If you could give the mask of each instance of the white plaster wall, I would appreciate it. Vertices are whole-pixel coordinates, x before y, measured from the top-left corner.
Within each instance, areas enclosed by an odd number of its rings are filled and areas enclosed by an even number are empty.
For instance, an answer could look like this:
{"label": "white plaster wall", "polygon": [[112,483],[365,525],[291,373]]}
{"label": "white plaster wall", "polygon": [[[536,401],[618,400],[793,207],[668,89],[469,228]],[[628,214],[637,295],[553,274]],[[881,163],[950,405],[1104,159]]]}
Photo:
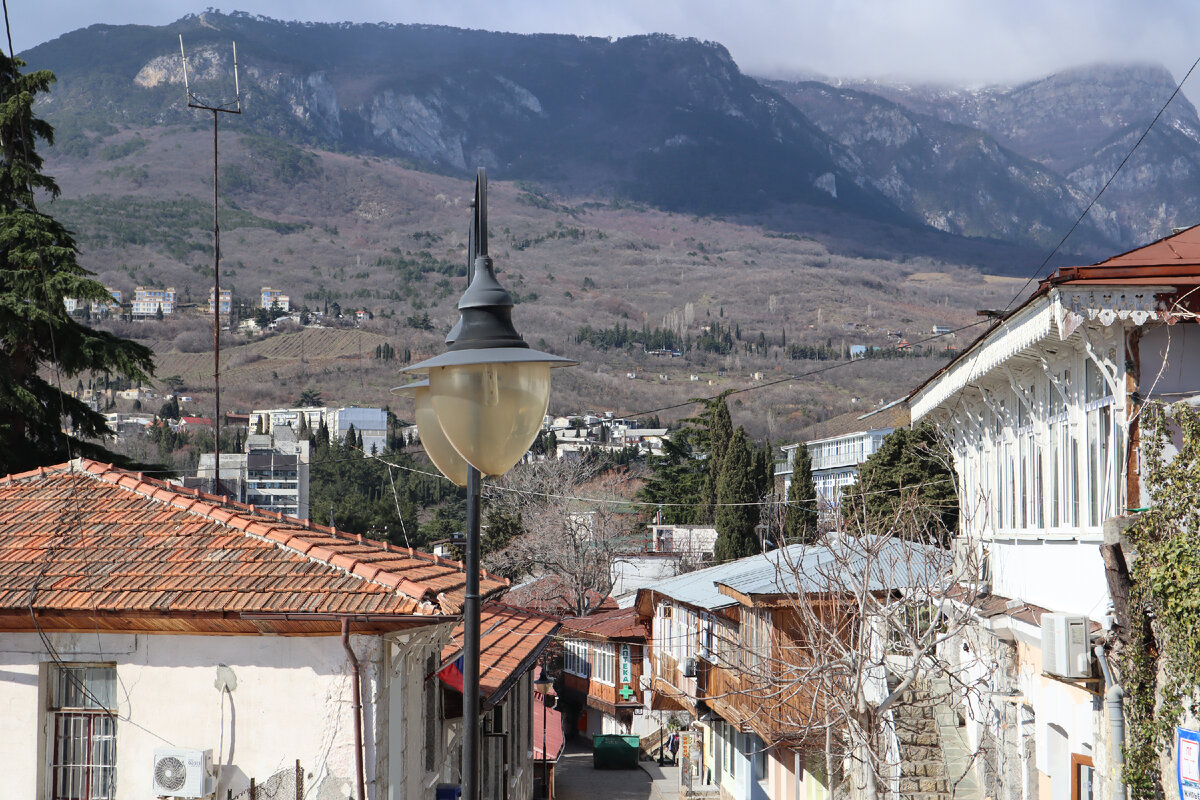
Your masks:
{"label": "white plaster wall", "polygon": [[[260,782],[300,761],[305,770],[309,797],[335,797],[353,776],[352,680],[340,637],[168,636],[90,634],[50,636],[62,661],[116,663],[118,679],[117,799],[132,800],[150,796],[151,767],[154,748],[171,746],[214,750],[214,759],[223,764],[217,794],[245,789],[251,776]],[[0,701],[4,722],[0,727],[0,768],[5,776],[5,795],[36,798],[44,772],[44,755],[38,755],[48,736],[44,691],[39,693],[39,674],[51,660],[36,634],[0,634]],[[377,683],[373,667],[378,638],[356,636],[351,639],[365,671],[363,689],[367,732],[372,729]],[[238,681],[231,697],[223,697],[213,684],[220,663],[231,667]],[[374,778],[373,745],[368,737],[367,780]]]}
{"label": "white plaster wall", "polygon": [[1145,330],[1139,343],[1140,377],[1140,389],[1146,395],[1159,398],[1166,402],[1173,402],[1185,395],[1200,393],[1200,327],[1194,324],[1179,324]]}
{"label": "white plaster wall", "polygon": [[[966,699],[968,710],[967,732],[969,746],[974,749],[980,746],[982,728],[999,726],[1001,718],[990,704],[1008,702],[1003,694],[1013,688],[1018,689],[1020,704],[1031,706],[1035,716],[1033,728],[1035,761],[1027,765],[1027,769],[1040,771],[1043,785],[1048,789],[1053,781],[1053,792],[1047,791],[1046,797],[1058,797],[1063,792],[1069,793],[1069,753],[1087,754],[1095,759],[1098,770],[1107,767],[1107,757],[1097,746],[1101,714],[1091,695],[1082,689],[1042,676],[1040,641],[1030,640],[1024,627],[1015,640],[1015,653],[1010,645],[981,630],[972,630],[963,639],[970,642],[971,654],[965,658],[961,676],[972,688]],[[990,663],[1003,663],[1016,654],[1015,675],[1008,669],[997,669],[989,674],[979,670]],[[1055,725],[1066,733],[1065,739],[1057,741],[1059,734],[1050,727]],[[992,695],[993,690],[1002,693],[998,699]],[[993,734],[1000,736],[1000,730],[993,730]]]}
{"label": "white plaster wall", "polygon": [[612,563],[612,573],[614,582],[611,594],[615,596],[634,591],[662,579],[673,577],[678,573],[680,557],[668,555],[657,555],[655,556],[632,556],[624,557]]}
{"label": "white plaster wall", "polygon": [[39,729],[39,671],[36,664],[13,663],[0,643],[0,719],[4,720],[0,727],[0,771],[4,776],[4,783],[15,797],[37,798],[39,752],[39,737],[35,734]]}
{"label": "white plaster wall", "polygon": [[1015,598],[1058,612],[1085,615],[1094,620],[1100,620],[1104,615],[1109,601],[1103,563],[1099,551],[1099,542],[1058,541],[1035,539],[1021,539],[1014,541],[992,541],[987,544],[990,552],[994,594]]}

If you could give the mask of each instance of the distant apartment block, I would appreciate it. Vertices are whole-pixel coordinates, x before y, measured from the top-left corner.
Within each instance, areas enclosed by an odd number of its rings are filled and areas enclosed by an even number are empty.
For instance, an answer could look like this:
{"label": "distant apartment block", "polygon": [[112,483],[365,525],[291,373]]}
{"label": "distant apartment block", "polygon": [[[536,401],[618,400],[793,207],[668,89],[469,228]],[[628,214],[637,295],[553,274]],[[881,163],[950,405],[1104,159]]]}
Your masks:
{"label": "distant apartment block", "polygon": [[387,414],[382,408],[364,407],[314,407],[310,408],[282,408],[253,410],[250,415],[249,425],[251,433],[260,432],[269,434],[281,428],[290,428],[298,432],[302,426],[315,433],[323,421],[328,429],[332,440],[341,442],[352,429],[363,438],[363,449],[366,453],[381,452],[387,448]]}
{"label": "distant apartment block", "polygon": [[[860,465],[879,449],[885,437],[898,427],[907,427],[910,423],[909,407],[904,400],[896,400],[876,410],[863,413],[855,411],[812,426],[801,432],[801,440],[806,444],[811,460],[811,471],[817,494],[819,513],[824,520],[838,521],[842,491],[857,483]],[[786,460],[776,466],[775,477],[783,479],[785,496],[790,488],[795,456],[799,444],[782,445]]]}
{"label": "distant apartment block", "polygon": [[271,309],[274,304],[278,304],[278,308],[282,311],[286,312],[290,311],[290,297],[279,290],[275,290],[269,287],[262,287],[261,294],[261,308],[267,309]]}
{"label": "distant apartment block", "polygon": [[931,335],[937,336],[944,335],[948,335],[952,333],[952,328],[947,325],[933,325],[931,329]]}
{"label": "distant apartment block", "polygon": [[[232,306],[232,290],[221,290],[220,295],[220,304],[219,315],[230,315]],[[209,288],[208,311],[210,314],[214,313],[214,298],[213,289]]]}
{"label": "distant apartment block", "polygon": [[156,289],[139,286],[135,288],[131,308],[131,314],[134,318],[156,316],[160,308],[163,315],[169,315],[175,313],[176,303],[176,291],[174,287],[169,287],[165,289]]}
{"label": "distant apartment block", "polygon": [[67,312],[71,314],[81,311],[86,307],[90,307],[91,315],[105,315],[119,312],[122,294],[119,290],[109,287],[105,287],[114,300],[109,302],[101,301],[87,301],[75,298],[64,298],[64,305]]}
{"label": "distant apartment block", "polygon": [[[282,427],[272,435],[251,434],[247,437],[246,452],[222,454],[220,462],[220,481],[223,489],[238,501],[252,504],[257,508],[303,519],[309,519],[309,495],[310,447],[307,439],[298,439],[290,427]],[[195,478],[185,479],[184,484],[209,491],[215,471],[215,455],[202,453]]]}

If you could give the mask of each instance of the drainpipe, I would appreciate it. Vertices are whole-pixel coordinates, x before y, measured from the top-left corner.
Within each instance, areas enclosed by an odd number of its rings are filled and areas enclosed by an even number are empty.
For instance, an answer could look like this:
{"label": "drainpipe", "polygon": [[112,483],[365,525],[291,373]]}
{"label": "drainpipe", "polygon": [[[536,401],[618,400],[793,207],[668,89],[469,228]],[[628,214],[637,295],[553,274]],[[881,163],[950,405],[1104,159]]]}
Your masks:
{"label": "drainpipe", "polygon": [[343,647],[351,664],[353,676],[353,707],[355,751],[355,765],[358,800],[367,800],[365,789],[363,744],[362,737],[362,722],[363,718],[361,694],[361,669],[360,664],[349,642],[349,618],[342,618],[341,637]]}
{"label": "drainpipe", "polygon": [[1096,645],[1094,651],[1102,671],[1106,687],[1104,699],[1109,725],[1110,756],[1112,763],[1112,786],[1111,797],[1115,800],[1126,800],[1126,790],[1123,777],[1124,759],[1123,747],[1125,738],[1125,723],[1123,713],[1123,702],[1124,692],[1121,686],[1115,683],[1106,658],[1103,645]]}

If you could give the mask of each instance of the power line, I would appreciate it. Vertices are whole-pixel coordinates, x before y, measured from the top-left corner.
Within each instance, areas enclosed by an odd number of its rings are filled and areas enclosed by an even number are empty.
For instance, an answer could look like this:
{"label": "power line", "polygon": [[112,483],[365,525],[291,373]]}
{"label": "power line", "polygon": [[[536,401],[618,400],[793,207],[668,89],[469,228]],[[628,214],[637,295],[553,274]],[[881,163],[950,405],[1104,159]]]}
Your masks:
{"label": "power line", "polygon": [[[754,391],[794,381],[836,369],[865,362],[869,359],[851,359],[846,361],[839,361],[796,375],[792,375],[772,381],[738,389],[729,390],[707,397],[697,398],[681,403],[633,413],[616,415],[621,417],[636,418],[693,405],[699,402],[704,402],[718,399],[723,396],[727,396]],[[991,320],[979,320],[945,332],[932,335],[911,343],[910,346],[919,345],[988,323]]]}
{"label": "power line", "polygon": [[1021,288],[1005,306],[1004,311],[1008,310],[1017,299],[1023,294],[1030,283],[1040,275],[1042,271],[1067,240],[1071,236],[1139,147],[1170,104],[1178,94],[1186,81],[1200,62],[1200,57],[1198,57],[1147,127],[1104,184],[1084,209],[1068,231],[1024,283]]}

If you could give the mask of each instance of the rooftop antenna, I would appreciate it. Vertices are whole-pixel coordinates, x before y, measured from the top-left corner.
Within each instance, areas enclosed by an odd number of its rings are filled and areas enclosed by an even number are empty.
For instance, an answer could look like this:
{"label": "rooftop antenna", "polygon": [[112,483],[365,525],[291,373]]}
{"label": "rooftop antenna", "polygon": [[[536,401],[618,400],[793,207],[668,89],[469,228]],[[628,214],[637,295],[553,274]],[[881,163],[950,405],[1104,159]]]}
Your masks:
{"label": "rooftop antenna", "polygon": [[213,127],[213,239],[214,261],[213,308],[213,336],[214,390],[215,403],[213,423],[214,443],[214,474],[212,488],[213,494],[223,494],[220,488],[220,435],[221,431],[220,410],[220,318],[221,308],[220,283],[220,264],[218,142],[218,123],[219,113],[242,114],[242,109],[238,77],[236,43],[233,41],[233,70],[235,86],[235,97],[233,101],[220,104],[205,100],[191,90],[188,77],[186,54],[181,33],[179,39],[180,43],[186,101],[189,108],[205,110],[212,113]]}

